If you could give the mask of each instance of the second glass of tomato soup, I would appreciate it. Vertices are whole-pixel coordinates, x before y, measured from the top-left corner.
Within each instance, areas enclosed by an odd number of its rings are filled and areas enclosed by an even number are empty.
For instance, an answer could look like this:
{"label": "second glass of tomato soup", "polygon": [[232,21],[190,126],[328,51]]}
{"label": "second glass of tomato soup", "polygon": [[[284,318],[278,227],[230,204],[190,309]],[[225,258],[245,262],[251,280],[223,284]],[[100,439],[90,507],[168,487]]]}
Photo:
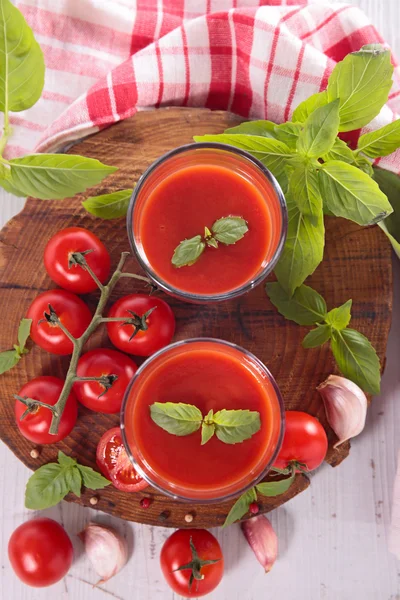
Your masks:
{"label": "second glass of tomato soup", "polygon": [[[277,384],[268,370],[254,355],[233,344],[213,338],[197,338],[178,342],[164,348],[150,358],[139,368],[126,393],[121,411],[121,430],[127,452],[137,471],[153,486],[169,496],[185,501],[218,502],[235,497],[253,486],[266,475],[280,448],[284,429],[284,406]],[[216,424],[214,434],[204,443],[202,428],[199,423],[192,432],[177,435],[166,430],[154,420],[151,409],[155,402],[162,408],[167,403],[182,403],[195,407],[204,418],[212,411],[216,419],[218,411],[251,411],[253,415],[258,413],[258,423],[253,433],[244,441],[232,443],[231,430],[222,435]]]}
{"label": "second glass of tomato soup", "polygon": [[285,200],[279,184],[263,164],[245,151],[220,143],[197,143],[180,147],[166,154],[151,165],[139,180],[133,192],[127,218],[128,235],[133,250],[141,266],[159,288],[174,296],[190,302],[211,302],[229,299],[247,292],[259,283],[272,271],[283,249],[287,227],[287,213]]}

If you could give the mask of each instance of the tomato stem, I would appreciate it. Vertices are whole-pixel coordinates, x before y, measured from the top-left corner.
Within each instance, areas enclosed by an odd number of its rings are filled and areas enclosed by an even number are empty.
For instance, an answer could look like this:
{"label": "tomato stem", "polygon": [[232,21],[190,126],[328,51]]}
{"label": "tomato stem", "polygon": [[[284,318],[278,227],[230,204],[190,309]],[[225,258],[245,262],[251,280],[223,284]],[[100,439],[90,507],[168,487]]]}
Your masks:
{"label": "tomato stem", "polygon": [[199,557],[191,535],[189,542],[192,556],[192,561],[179,567],[174,571],[186,570],[190,569],[191,573],[189,581],[189,590],[190,592],[194,580],[200,581],[204,578],[204,574],[200,573],[203,566],[214,564],[220,561],[222,559],[208,560],[203,560]]}
{"label": "tomato stem", "polygon": [[29,414],[35,411],[39,407],[47,408],[52,411],[55,416],[56,412],[55,405],[51,405],[44,403],[39,400],[34,399],[26,397],[22,397],[18,395],[14,395],[15,399],[23,403],[27,408],[27,409],[23,414],[19,420],[22,420]]}
{"label": "tomato stem", "polygon": [[[121,277],[131,277],[150,284],[150,280],[143,276],[127,273],[123,273],[122,270],[130,253],[128,252],[122,252],[119,262],[107,285],[97,283],[95,276],[90,268],[86,269],[96,282],[101,292],[96,310],[89,325],[83,334],[78,338],[74,338],[58,319],[57,324],[73,343],[73,351],[69,367],[61,393],[57,402],[54,406],[43,405],[52,410],[53,415],[49,431],[50,434],[57,435],[60,422],[66,403],[74,382],[81,380],[94,380],[91,378],[77,378],[77,365],[85,344],[90,337],[101,323],[107,322],[111,319],[102,316],[112,291]],[[115,376],[109,375],[100,382],[107,388],[115,381]],[[112,377],[113,381],[109,382]]]}

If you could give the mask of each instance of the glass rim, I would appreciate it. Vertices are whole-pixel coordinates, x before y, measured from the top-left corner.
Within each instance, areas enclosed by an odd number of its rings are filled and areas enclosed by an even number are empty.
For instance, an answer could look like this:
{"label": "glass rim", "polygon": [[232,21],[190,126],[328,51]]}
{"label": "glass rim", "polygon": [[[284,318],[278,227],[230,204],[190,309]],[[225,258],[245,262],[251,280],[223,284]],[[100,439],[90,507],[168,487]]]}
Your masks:
{"label": "glass rim", "polygon": [[[154,488],[161,493],[176,500],[188,503],[209,504],[214,504],[231,500],[251,489],[267,475],[271,468],[280,450],[282,444],[285,428],[285,408],[283,399],[279,388],[275,379],[266,365],[251,352],[236,344],[228,341],[217,338],[205,337],[197,337],[178,341],[168,345],[155,353],[144,362],[137,370],[129,383],[124,395],[121,407],[120,418],[120,427],[123,443],[127,454],[134,468],[145,481]],[[133,455],[128,442],[125,430],[125,413],[131,390],[135,382],[142,374],[150,364],[168,351],[190,344],[201,342],[214,343],[218,345],[227,346],[239,352],[255,363],[258,368],[266,375],[274,390],[278,404],[280,416],[280,430],[275,449],[270,458],[267,464],[257,477],[238,491],[232,492],[216,498],[191,498],[188,496],[183,496],[166,489],[154,482],[142,468]]]}
{"label": "glass rim", "polygon": [[[227,144],[216,142],[195,142],[180,146],[164,154],[153,162],[142,174],[133,190],[129,204],[126,223],[129,243],[133,252],[141,267],[155,284],[160,289],[169,294],[190,302],[199,303],[217,302],[235,298],[251,290],[264,280],[272,271],[276,265],[283,249],[286,239],[288,223],[287,207],[285,197],[278,182],[272,173],[257,159],[246,151]],[[227,292],[212,294],[199,294],[181,290],[168,283],[155,272],[136,243],[133,225],[133,213],[141,190],[148,177],[161,165],[167,160],[179,154],[202,148],[220,150],[234,154],[246,159],[259,169],[272,186],[277,198],[281,215],[282,223],[279,242],[271,259],[257,276],[240,286]]]}

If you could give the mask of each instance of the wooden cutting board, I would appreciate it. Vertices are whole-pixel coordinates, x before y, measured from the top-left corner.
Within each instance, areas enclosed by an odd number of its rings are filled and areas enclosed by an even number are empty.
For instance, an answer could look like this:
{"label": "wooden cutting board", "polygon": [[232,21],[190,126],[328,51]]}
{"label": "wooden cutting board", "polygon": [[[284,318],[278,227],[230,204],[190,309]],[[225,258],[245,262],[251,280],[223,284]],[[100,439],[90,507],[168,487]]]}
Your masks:
{"label": "wooden cutting board", "polygon": [[[231,114],[200,109],[179,109],[171,108],[138,114],[77,144],[70,152],[96,158],[120,169],[88,193],[63,201],[28,200],[23,211],[9,222],[0,233],[0,312],[3,316],[0,331],[0,350],[8,349],[15,342],[18,323],[37,294],[55,286],[46,274],[42,260],[44,247],[49,238],[62,228],[78,225],[92,230],[108,247],[115,265],[122,250],[129,250],[124,219],[105,221],[88,215],[80,205],[86,196],[107,193],[130,187],[153,160],[172,148],[190,142],[194,134],[217,133],[240,122],[240,118]],[[260,286],[247,295],[229,302],[205,306],[190,305],[168,298],[177,318],[176,340],[192,337],[209,336],[225,339],[243,346],[255,354],[270,368],[280,387],[287,409],[303,410],[318,417],[326,428],[330,443],[327,461],[335,467],[349,454],[349,443],[336,450],[331,449],[335,438],[327,424],[321,400],[315,388],[336,369],[328,346],[311,350],[302,349],[301,340],[308,330],[282,318],[266,297],[264,286]],[[353,298],[352,326],[368,336],[377,351],[383,366],[392,310],[392,275],[390,246],[383,232],[376,226],[364,228],[339,218],[326,218],[326,247],[324,261],[308,282],[326,298],[329,309]],[[95,467],[95,451],[98,440],[107,429],[118,424],[118,415],[100,415],[81,407],[77,424],[71,435],[59,444],[42,447],[39,459],[31,459],[30,452],[34,445],[20,435],[14,421],[14,394],[29,380],[41,374],[63,377],[67,371],[69,358],[51,355],[30,343],[31,351],[14,369],[0,377],[0,437],[24,464],[33,469],[56,459],[58,448],[76,458],[83,464]],[[110,486],[98,493],[97,509],[125,519],[155,525],[185,527],[184,515],[190,511],[195,517],[191,526],[208,528],[223,524],[232,502],[209,506],[175,502],[150,488],[144,493],[131,494],[120,492]],[[300,474],[287,493],[275,498],[261,498],[261,512],[267,512],[289,500],[308,486],[308,478]],[[130,280],[122,280],[113,293],[111,303],[124,294],[142,289]],[[103,326],[89,342],[87,348],[110,345]],[[86,489],[80,499],[70,493],[66,500],[88,506],[93,493]],[[139,502],[145,495],[153,498],[150,508],[141,509]],[[126,270],[140,272],[134,259],[129,259]],[[93,310],[97,297],[93,294],[84,298]],[[318,486],[318,477],[314,477],[313,485]],[[166,519],[160,520],[161,512]]]}

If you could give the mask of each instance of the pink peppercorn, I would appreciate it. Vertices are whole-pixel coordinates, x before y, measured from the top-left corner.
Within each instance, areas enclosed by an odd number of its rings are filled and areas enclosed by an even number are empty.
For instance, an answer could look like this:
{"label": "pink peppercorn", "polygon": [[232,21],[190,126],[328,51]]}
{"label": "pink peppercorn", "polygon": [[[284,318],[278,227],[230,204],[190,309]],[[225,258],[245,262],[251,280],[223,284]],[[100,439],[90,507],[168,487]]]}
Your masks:
{"label": "pink peppercorn", "polygon": [[151,499],[146,497],[140,500],[140,506],[145,509],[149,508],[151,504]]}
{"label": "pink peppercorn", "polygon": [[259,504],[258,506],[257,502],[252,502],[249,507],[249,512],[254,515],[259,513]]}

